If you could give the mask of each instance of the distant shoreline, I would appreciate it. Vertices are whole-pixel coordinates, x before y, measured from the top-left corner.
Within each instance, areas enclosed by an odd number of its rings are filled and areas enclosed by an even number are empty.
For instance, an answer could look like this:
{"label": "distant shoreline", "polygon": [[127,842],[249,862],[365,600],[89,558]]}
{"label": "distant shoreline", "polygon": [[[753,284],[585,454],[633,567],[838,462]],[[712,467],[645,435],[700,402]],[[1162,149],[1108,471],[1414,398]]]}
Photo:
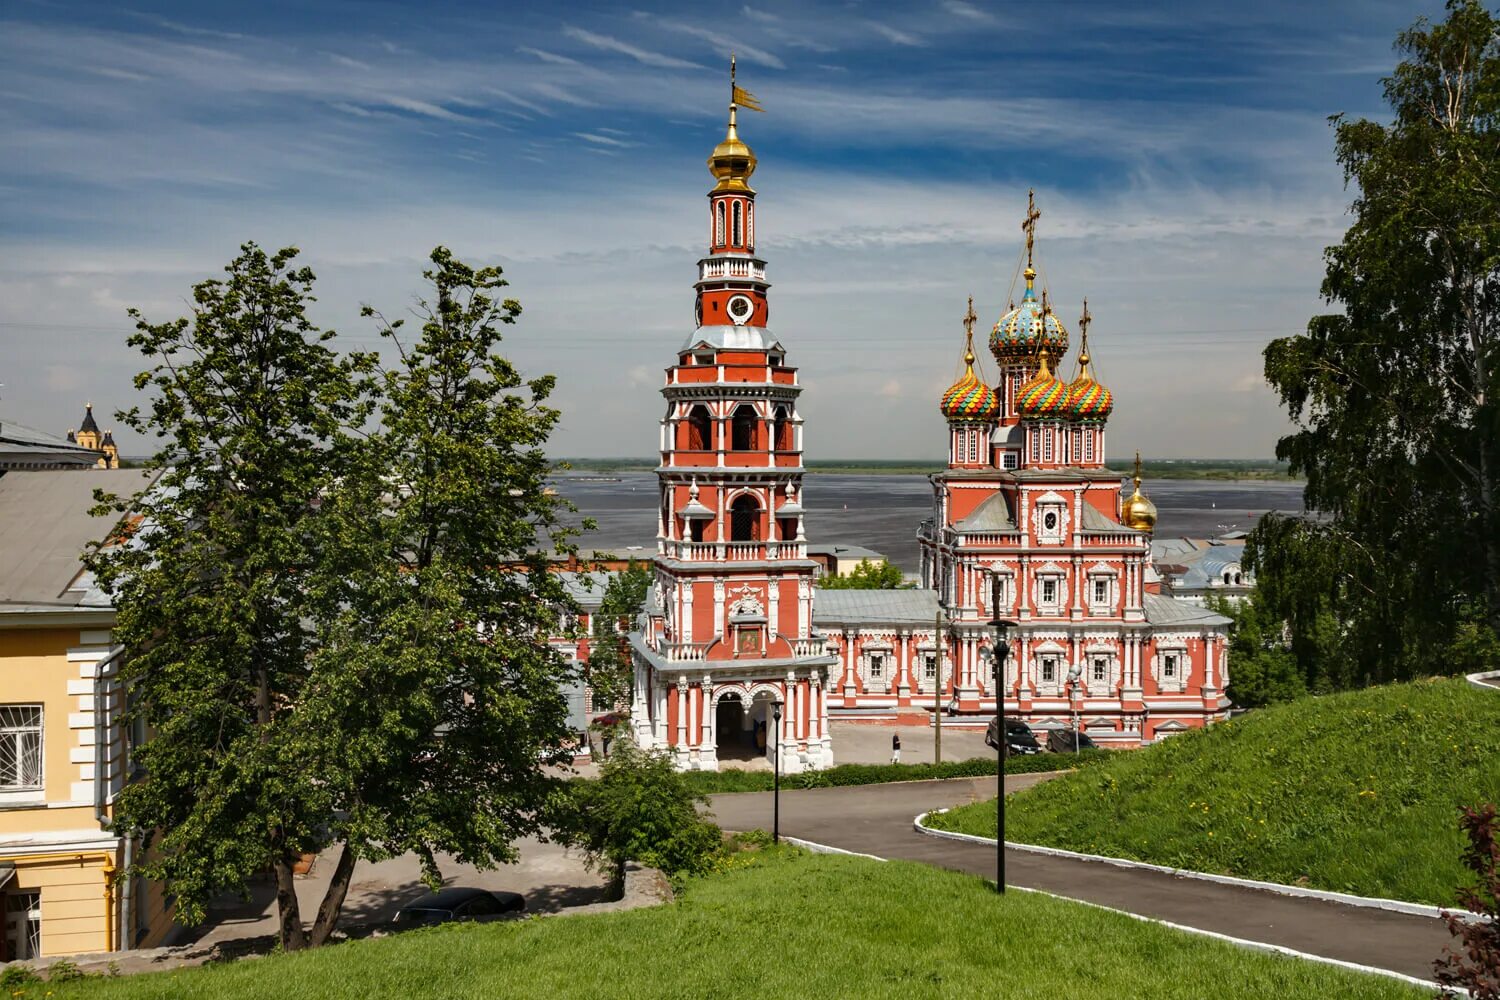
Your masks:
{"label": "distant shoreline", "polygon": [[[1285,464],[1268,460],[1184,459],[1163,459],[1142,461],[1142,477],[1155,480],[1268,481],[1294,482],[1300,480],[1289,473]],[[926,475],[941,470],[943,466],[939,461],[899,460],[811,460],[806,463],[806,471],[811,474],[882,475]],[[658,466],[654,460],[646,458],[573,458],[558,461],[562,471],[588,475],[625,472],[654,472]],[[1132,468],[1107,469],[1125,479],[1131,475]]]}

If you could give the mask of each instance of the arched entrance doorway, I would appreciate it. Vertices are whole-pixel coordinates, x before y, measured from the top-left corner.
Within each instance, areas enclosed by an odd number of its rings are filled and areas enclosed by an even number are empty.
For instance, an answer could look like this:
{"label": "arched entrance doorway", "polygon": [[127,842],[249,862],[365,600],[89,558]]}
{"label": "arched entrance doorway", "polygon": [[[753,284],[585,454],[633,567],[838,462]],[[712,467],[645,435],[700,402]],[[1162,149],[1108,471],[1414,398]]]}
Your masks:
{"label": "arched entrance doorway", "polygon": [[720,695],[715,704],[714,730],[715,734],[715,753],[719,761],[750,761],[763,755],[756,742],[757,728],[744,700],[739,692],[731,691]]}

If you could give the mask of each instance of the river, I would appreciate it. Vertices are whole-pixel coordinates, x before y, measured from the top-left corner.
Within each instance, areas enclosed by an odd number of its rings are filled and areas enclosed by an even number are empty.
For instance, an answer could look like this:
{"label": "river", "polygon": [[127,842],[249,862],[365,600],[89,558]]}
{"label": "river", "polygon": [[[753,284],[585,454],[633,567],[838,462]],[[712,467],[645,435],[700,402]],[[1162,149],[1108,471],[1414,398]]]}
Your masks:
{"label": "river", "polygon": [[[858,544],[882,553],[906,572],[918,569],[917,524],[931,515],[931,485],[923,475],[863,475],[822,473],[805,476],[802,501],[807,510],[806,531],[811,544]],[[1204,537],[1230,530],[1249,530],[1267,510],[1302,511],[1302,484],[1297,481],[1145,480],[1143,490],[1159,508],[1156,538],[1180,535]],[[656,475],[648,472],[624,472],[605,475],[559,474],[553,481],[559,492],[579,507],[577,517],[593,517],[599,528],[580,539],[581,549],[654,555],[657,496]]]}

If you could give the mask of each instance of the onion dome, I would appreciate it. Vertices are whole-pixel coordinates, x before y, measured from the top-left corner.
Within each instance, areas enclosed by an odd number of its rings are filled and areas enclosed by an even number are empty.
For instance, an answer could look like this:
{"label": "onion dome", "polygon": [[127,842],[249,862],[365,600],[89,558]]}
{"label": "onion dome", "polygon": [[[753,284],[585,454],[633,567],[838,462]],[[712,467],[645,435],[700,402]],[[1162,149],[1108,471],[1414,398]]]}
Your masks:
{"label": "onion dome", "polygon": [[973,368],[976,358],[971,349],[965,353],[965,372],[943,395],[940,406],[943,415],[951,422],[990,422],[998,417],[1001,407],[999,399],[995,392],[975,375]]}
{"label": "onion dome", "polygon": [[732,56],[731,63],[731,101],[729,107],[729,119],[726,136],[714,149],[707,161],[710,172],[719,181],[711,193],[736,192],[755,194],[747,183],[756,168],[757,160],[749,146],[737,136],[737,108],[741,103],[750,110],[762,111],[755,97],[734,84],[734,61]]}
{"label": "onion dome", "polygon": [[1021,386],[1017,396],[1017,407],[1022,418],[1045,419],[1055,419],[1066,416],[1070,396],[1068,385],[1052,375],[1049,369],[1049,353],[1044,347],[1039,354],[1040,367],[1036,375]]}
{"label": "onion dome", "polygon": [[1121,522],[1133,530],[1148,532],[1153,531],[1157,518],[1157,508],[1148,498],[1141,493],[1141,465],[1139,451],[1135,459],[1134,490],[1131,496],[1122,503]]}
{"label": "onion dome", "polygon": [[1036,272],[1029,264],[1023,273],[1026,281],[1026,287],[1020,306],[1013,306],[995,325],[990,336],[990,349],[999,364],[1005,365],[1031,361],[1045,350],[1055,357],[1061,358],[1067,351],[1069,340],[1067,332],[1046,302],[1037,300],[1034,287]]}
{"label": "onion dome", "polygon": [[1106,420],[1112,411],[1113,399],[1111,391],[1094,380],[1089,369],[1090,355],[1088,350],[1087,331],[1091,319],[1085,298],[1083,314],[1079,323],[1081,338],[1080,354],[1078,359],[1080,368],[1078,376],[1068,386],[1069,397],[1067,407],[1070,418],[1080,421],[1099,422]]}

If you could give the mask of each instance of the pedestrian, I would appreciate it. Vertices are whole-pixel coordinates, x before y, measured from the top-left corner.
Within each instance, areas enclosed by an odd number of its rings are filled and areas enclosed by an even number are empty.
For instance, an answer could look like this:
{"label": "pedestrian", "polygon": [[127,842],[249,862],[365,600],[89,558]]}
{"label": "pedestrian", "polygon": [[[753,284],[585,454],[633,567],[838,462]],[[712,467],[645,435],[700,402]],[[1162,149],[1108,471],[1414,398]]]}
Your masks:
{"label": "pedestrian", "polygon": [[891,763],[896,764],[900,763],[901,741],[899,733],[894,733],[892,739],[892,750]]}

